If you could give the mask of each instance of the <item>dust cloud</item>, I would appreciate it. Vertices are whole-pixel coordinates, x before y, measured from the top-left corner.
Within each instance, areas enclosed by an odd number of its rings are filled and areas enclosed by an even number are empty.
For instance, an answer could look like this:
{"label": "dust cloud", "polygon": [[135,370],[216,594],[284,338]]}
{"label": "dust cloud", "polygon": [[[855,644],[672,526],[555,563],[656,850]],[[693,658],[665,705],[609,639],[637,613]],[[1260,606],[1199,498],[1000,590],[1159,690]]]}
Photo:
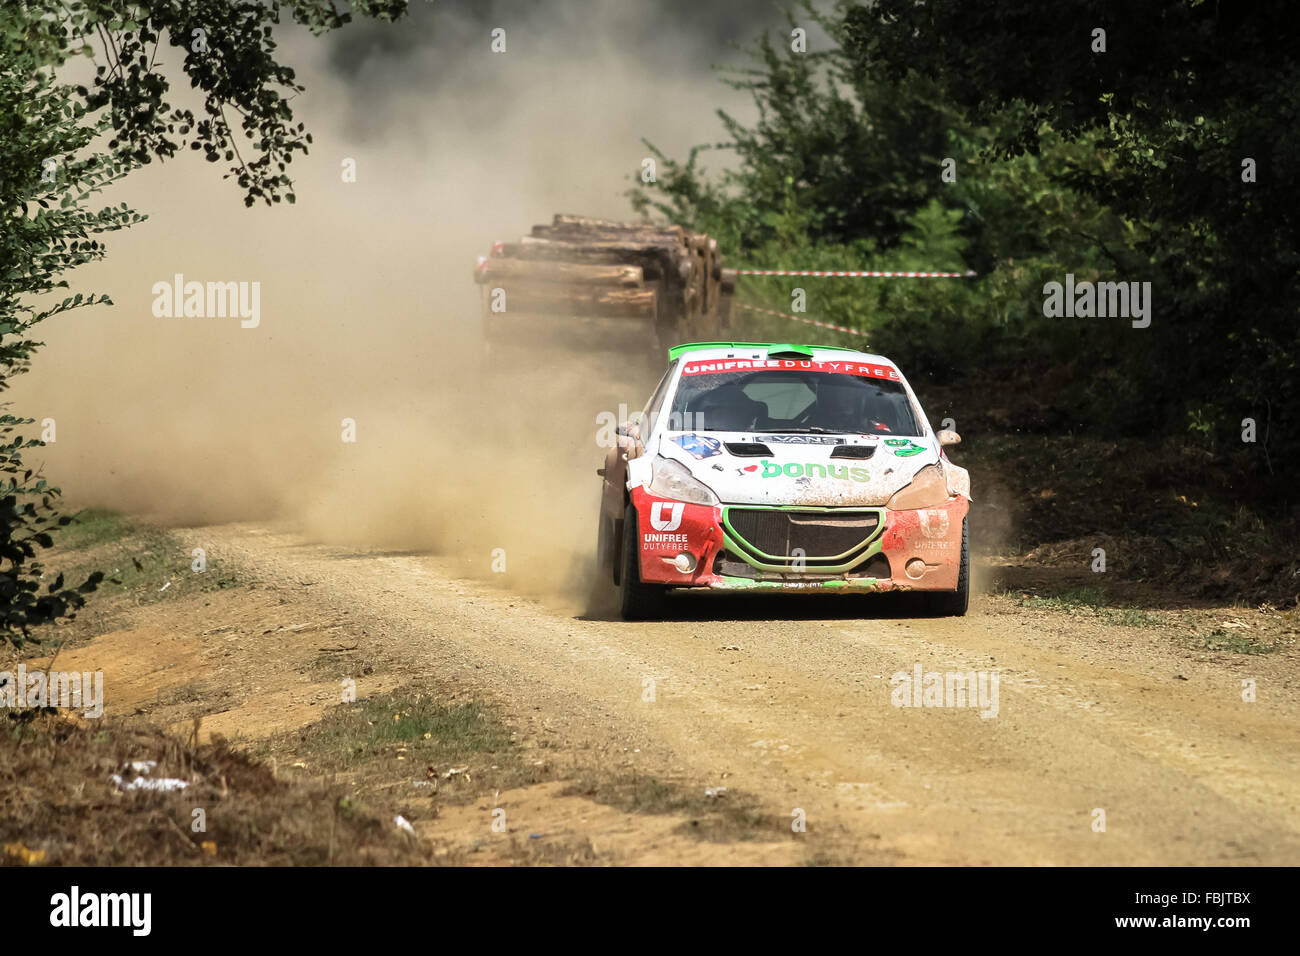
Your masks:
{"label": "dust cloud", "polygon": [[[236,185],[193,154],[139,170],[105,196],[149,214],[148,222],[108,237],[109,257],[71,276],[73,290],[107,292],[115,305],[72,312],[41,329],[46,345],[7,396],[17,414],[56,421],[56,441],[31,457],[74,506],[110,507],[179,526],[236,521],[288,522],[313,539],[356,549],[416,549],[455,555],[468,573],[489,574],[493,549],[505,549],[507,573],[491,577],[521,591],[577,598],[586,593],[598,498],[597,412],[642,405],[664,360],[658,354],[618,354],[562,324],[539,328],[547,348],[485,353],[473,263],[497,239],[514,238],[558,212],[629,219],[625,193],[646,154],[642,136],[675,155],[718,135],[717,106],[745,115],[744,99],[718,82],[709,65],[733,38],[720,14],[702,34],[684,13],[648,34],[652,7],[620,12],[576,1],[528,13],[440,6],[398,26],[362,25],[326,39],[286,35],[281,48],[308,91],[293,106],[315,137],[309,157],[294,160],[297,204],[245,209]],[[153,286],[180,275],[187,281],[260,283],[260,323],[243,329],[238,318],[155,318]],[[507,29],[507,53],[488,50],[493,25]],[[344,418],[355,421],[356,442],[343,442]],[[343,182],[344,160],[355,160],[356,182]]]}

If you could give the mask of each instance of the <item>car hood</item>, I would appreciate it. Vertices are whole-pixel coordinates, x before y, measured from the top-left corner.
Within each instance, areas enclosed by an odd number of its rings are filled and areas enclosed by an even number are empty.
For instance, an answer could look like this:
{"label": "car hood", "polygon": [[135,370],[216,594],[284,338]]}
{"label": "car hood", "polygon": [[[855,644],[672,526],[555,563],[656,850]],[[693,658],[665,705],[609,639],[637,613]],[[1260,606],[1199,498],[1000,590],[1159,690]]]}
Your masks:
{"label": "car hood", "polygon": [[[903,438],[869,435],[783,435],[770,433],[664,432],[652,452],[682,463],[694,477],[712,489],[724,504],[745,504],[831,506],[882,506],[898,491],[910,483],[919,469],[940,460],[939,446],[931,438]],[[872,449],[868,458],[838,457],[834,450],[847,448]]]}

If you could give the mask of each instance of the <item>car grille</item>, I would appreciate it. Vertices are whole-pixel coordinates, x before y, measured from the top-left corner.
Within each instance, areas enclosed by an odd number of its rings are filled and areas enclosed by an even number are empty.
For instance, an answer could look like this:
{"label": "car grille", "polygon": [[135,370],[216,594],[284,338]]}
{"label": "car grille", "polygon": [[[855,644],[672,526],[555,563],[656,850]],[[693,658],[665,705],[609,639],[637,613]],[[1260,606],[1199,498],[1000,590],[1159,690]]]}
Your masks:
{"label": "car grille", "polygon": [[877,511],[811,511],[728,508],[727,521],[740,542],[759,554],[792,561],[796,549],[801,549],[803,558],[810,563],[838,558],[867,544],[879,528],[880,516]]}

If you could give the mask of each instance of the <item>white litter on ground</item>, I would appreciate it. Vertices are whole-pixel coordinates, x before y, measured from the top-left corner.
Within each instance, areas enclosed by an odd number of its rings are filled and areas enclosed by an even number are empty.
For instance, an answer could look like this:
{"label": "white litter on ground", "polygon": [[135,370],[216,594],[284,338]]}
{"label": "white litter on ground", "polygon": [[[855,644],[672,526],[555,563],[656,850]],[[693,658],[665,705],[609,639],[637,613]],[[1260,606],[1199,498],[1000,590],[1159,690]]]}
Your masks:
{"label": "white litter on ground", "polygon": [[117,774],[112,774],[109,779],[122,791],[147,790],[168,792],[184,789],[189,785],[186,781],[175,778],[162,778],[154,779],[138,776],[128,782],[121,776]]}
{"label": "white litter on ground", "polygon": [[109,779],[122,791],[145,790],[168,792],[185,789],[188,785],[187,781],[176,778],[159,778],[155,779],[148,777],[157,766],[157,761],[147,760],[143,761],[127,761],[122,770],[132,772],[137,775],[128,782],[121,774],[111,774]]}

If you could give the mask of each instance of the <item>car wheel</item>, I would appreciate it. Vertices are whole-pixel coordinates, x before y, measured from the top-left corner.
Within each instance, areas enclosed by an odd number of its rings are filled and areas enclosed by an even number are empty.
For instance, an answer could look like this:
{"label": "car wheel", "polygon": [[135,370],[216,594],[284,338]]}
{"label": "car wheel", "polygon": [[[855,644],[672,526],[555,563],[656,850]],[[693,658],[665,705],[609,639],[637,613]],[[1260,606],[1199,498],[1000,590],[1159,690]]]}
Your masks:
{"label": "car wheel", "polygon": [[955,591],[930,593],[925,595],[928,612],[933,616],[964,616],[968,609],[970,576],[968,534],[967,521],[963,518],[962,537],[958,583]]}
{"label": "car wheel", "polygon": [[635,508],[629,503],[626,509],[623,525],[621,560],[619,569],[620,605],[621,615],[624,620],[641,620],[662,618],[666,588],[662,585],[646,584],[641,581],[639,565],[639,537],[637,533],[638,524]]}

